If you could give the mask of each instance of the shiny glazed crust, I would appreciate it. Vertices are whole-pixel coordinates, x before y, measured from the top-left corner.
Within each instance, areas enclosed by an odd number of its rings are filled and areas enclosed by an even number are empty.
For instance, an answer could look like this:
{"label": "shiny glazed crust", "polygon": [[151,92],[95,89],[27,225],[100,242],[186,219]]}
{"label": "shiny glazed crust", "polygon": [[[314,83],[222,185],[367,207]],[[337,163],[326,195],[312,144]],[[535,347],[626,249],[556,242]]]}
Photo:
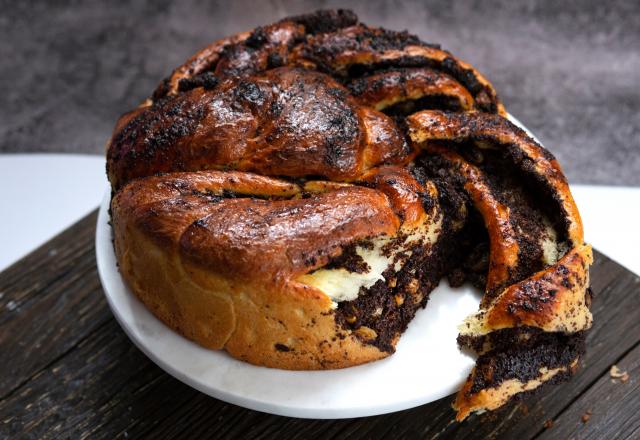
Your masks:
{"label": "shiny glazed crust", "polygon": [[107,171],[113,190],[111,210],[116,255],[123,278],[147,307],[173,330],[210,349],[223,349],[238,359],[269,367],[300,370],[342,368],[377,360],[392,354],[403,331],[442,277],[460,273],[486,290],[478,312],[461,323],[458,343],[478,352],[478,363],[455,400],[458,419],[503,405],[515,395],[570,376],[583,350],[584,333],[591,325],[588,267],[592,261],[591,248],[583,242],[582,222],[561,169],[554,156],[503,117],[507,114],[491,84],[470,65],[408,33],[367,27],[352,12],[339,10],[296,16],[212,43],[172,72],[148,100],[119,119],[107,149]]}
{"label": "shiny glazed crust", "polygon": [[[346,243],[371,236],[397,234],[400,229],[398,213],[402,213],[404,229],[431,222],[433,216],[414,200],[410,180],[405,187],[387,187],[379,191],[361,186],[311,181],[302,186],[250,173],[208,171],[195,173],[178,173],[133,181],[117,193],[111,204],[116,253],[122,274],[139,298],[165,323],[187,337],[209,348],[226,350],[234,356],[256,364],[285,369],[319,369],[347,367],[382,358],[389,354],[363,342],[336,324],[332,302],[322,291],[298,281],[298,277],[326,264]],[[401,180],[406,177],[400,169],[386,168],[375,173]],[[222,194],[233,191],[235,198],[223,198]],[[302,192],[314,192],[309,198],[300,198]]]}
{"label": "shiny glazed crust", "polygon": [[[295,276],[309,271],[309,266],[317,266],[338,250],[345,240],[380,232],[391,233],[397,226],[396,218],[386,197],[368,188],[348,186],[308,199],[295,198],[302,189],[284,181],[247,173],[210,171],[197,173],[179,173],[168,177],[152,177],[135,181],[123,188],[112,200],[112,213],[116,251],[122,274],[139,297],[161,320],[180,333],[206,347],[226,350],[235,357],[257,364],[276,368],[299,369],[342,368],[381,358],[387,354],[339,331],[333,318],[331,301],[322,291],[295,281]],[[246,226],[237,229],[248,209],[262,209],[272,212],[287,212],[278,231],[271,236],[246,234]],[[277,206],[263,200],[241,197],[216,203],[210,199],[224,190],[243,195],[289,197]],[[312,222],[303,231],[300,222],[309,216]],[[315,263],[304,257],[312,253],[319,254]],[[218,228],[217,233],[209,232],[208,228]],[[209,222],[193,223],[204,218]]]}

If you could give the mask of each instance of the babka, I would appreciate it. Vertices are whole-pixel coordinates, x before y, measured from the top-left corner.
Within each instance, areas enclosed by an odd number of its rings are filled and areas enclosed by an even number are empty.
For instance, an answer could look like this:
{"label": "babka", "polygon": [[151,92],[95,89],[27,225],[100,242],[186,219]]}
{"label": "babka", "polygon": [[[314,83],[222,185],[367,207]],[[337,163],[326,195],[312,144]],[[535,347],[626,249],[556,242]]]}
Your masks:
{"label": "babka", "polygon": [[149,99],[119,119],[107,149],[107,173],[112,186],[111,218],[119,270],[131,289],[156,316],[180,334],[210,349],[224,349],[232,356],[254,364],[283,369],[327,369],[348,367],[388,357],[414,316],[444,276],[453,287],[469,281],[485,291],[478,312],[461,323],[458,344],[478,353],[477,363],[454,402],[458,420],[502,405],[516,395],[571,376],[584,350],[584,336],[591,323],[588,268],[592,261],[591,247],[584,243],[581,219],[560,166],[553,155],[510,121],[492,85],[475,69],[439,47],[410,34],[366,26],[351,11],[337,10],[292,17],[215,42],[197,53],[162,82]]}

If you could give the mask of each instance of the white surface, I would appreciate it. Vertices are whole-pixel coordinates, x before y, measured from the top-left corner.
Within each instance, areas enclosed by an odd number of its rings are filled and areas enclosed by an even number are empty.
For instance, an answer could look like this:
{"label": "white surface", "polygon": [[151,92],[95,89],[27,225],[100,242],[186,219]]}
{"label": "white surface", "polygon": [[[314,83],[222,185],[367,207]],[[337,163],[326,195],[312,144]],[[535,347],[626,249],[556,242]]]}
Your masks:
{"label": "white surface", "polygon": [[583,220],[586,241],[592,244],[594,248],[621,264],[635,273],[640,275],[640,188],[581,185],[572,185],[571,189]]}
{"label": "white surface", "polygon": [[103,193],[106,180],[104,158],[100,156],[56,154],[0,154],[0,244],[0,271],[85,215],[97,206]]}
{"label": "white surface", "polygon": [[261,411],[288,416],[314,418],[342,418],[375,415],[414,407],[441,398],[454,392],[459,388],[471,369],[474,359],[459,351],[456,344],[457,326],[468,314],[477,310],[480,296],[470,288],[451,289],[445,281],[432,293],[428,308],[419,311],[398,344],[396,353],[389,358],[366,365],[339,370],[319,371],[287,371],[254,366],[234,359],[225,352],[205,349],[183,338],[160,322],[135,297],[124,284],[117,269],[108,217],[109,192],[107,191],[99,214],[96,237],[96,250],[98,269],[108,302],[116,318],[134,343],[159,366],[178,379],[209,395],[234,404]]}

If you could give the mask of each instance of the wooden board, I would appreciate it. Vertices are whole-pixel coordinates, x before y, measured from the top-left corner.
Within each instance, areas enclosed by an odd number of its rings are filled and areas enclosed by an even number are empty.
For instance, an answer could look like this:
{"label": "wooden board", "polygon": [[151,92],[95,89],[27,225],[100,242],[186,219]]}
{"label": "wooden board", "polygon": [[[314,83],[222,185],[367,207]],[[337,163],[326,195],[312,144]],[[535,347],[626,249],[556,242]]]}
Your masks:
{"label": "wooden board", "polygon": [[[309,420],[280,417],[244,409],[209,397],[177,381],[152,363],[129,341],[110,313],[99,282],[95,263],[94,242],[96,216],[95,212],[0,274],[0,438],[48,438],[59,437],[82,438],[144,437],[157,438],[279,438],[296,439],[319,438],[515,438],[520,439],[545,438],[640,438],[640,278],[597,252],[592,272],[594,325],[587,340],[588,350],[578,374],[568,383],[546,389],[495,412],[472,417],[460,425],[452,421],[451,396],[413,409],[382,416],[341,420]],[[614,363],[629,373],[629,380],[611,382],[610,368]]]}

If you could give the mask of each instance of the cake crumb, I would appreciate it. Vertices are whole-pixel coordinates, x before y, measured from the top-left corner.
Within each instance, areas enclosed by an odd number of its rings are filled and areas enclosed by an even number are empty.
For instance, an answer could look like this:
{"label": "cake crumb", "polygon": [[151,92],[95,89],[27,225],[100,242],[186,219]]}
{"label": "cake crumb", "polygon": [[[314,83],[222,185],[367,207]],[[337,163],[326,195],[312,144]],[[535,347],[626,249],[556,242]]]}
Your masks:
{"label": "cake crumb", "polygon": [[615,379],[618,379],[619,379],[621,383],[625,383],[628,381],[629,377],[628,373],[625,371],[621,371],[615,364],[611,366],[610,371],[610,375],[613,380],[611,381],[615,383],[616,383]]}
{"label": "cake crumb", "polygon": [[592,412],[591,410],[587,410],[582,416],[581,418],[583,423],[587,423],[589,420],[592,414]]}
{"label": "cake crumb", "polygon": [[545,429],[549,429],[553,427],[553,423],[554,423],[552,419],[549,419],[545,421],[543,426],[544,426]]}
{"label": "cake crumb", "polygon": [[625,371],[623,375],[620,379],[622,383],[626,383],[628,381],[629,377],[628,373],[626,372]]}

